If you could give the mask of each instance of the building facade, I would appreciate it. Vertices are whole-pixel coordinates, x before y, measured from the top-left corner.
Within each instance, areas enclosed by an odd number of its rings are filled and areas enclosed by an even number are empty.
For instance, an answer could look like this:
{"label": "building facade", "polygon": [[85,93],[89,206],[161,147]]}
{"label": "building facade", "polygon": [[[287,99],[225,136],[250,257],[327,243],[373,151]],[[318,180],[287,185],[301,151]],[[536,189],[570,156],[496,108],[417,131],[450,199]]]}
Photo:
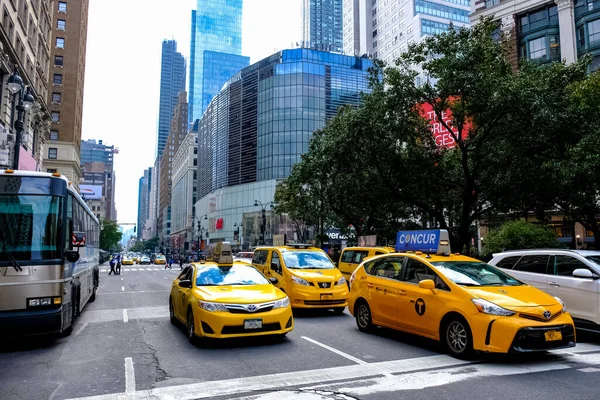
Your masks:
{"label": "building facade", "polygon": [[197,138],[198,124],[196,123],[193,128],[184,139],[173,160],[173,171],[171,205],[171,233],[174,238],[174,248],[181,254],[187,253],[194,238],[193,233],[194,206],[196,199],[196,187],[195,183],[197,172]]}
{"label": "building facade", "polygon": [[424,36],[440,33],[449,29],[451,23],[454,27],[469,26],[470,22],[469,17],[471,10],[470,0],[344,0],[344,50],[345,54],[368,55],[392,63],[401,53],[407,49],[409,44],[420,41]]}
{"label": "building facade", "polygon": [[151,168],[144,170],[144,175],[139,179],[138,196],[138,207],[137,230],[137,240],[144,239],[144,234],[146,222],[149,218],[150,187],[151,181]]}
{"label": "building facade", "polygon": [[178,103],[175,109],[171,122],[170,132],[160,160],[158,205],[159,231],[158,237],[163,238],[171,235],[171,209],[172,171],[173,159],[188,131],[187,126],[187,114],[188,110],[187,95],[186,91],[181,91],[178,96]]}
{"label": "building facade", "polygon": [[45,143],[50,133],[50,113],[48,106],[49,63],[51,50],[54,46],[52,41],[53,7],[60,7],[63,2],[39,1],[34,2],[7,0],[0,0],[0,7],[2,14],[0,21],[0,168],[14,168],[17,136],[15,126],[18,115],[16,106],[19,102],[19,92],[13,94],[8,87],[8,78],[16,71],[22,79],[24,85],[30,88],[35,100],[31,109],[23,111],[23,130],[18,148],[19,162],[16,169],[43,171],[42,166],[44,155],[47,151]]}
{"label": "building facade", "polygon": [[[52,45],[51,47],[50,70],[51,82],[48,95],[48,100],[52,121],[47,151],[44,156],[44,169],[59,172],[69,178],[77,188],[82,175],[81,164],[79,158],[81,142],[84,84],[85,74],[88,12],[89,0],[80,1],[63,1],[53,7]],[[57,158],[49,158],[55,154]]]}
{"label": "building facade", "polygon": [[212,97],[216,95],[228,79],[241,69],[249,65],[249,58],[241,56],[242,46],[242,16],[243,0],[198,0],[197,10],[192,10],[190,53],[189,106],[188,121],[190,125],[197,119],[201,118]]}
{"label": "building facade", "polygon": [[146,224],[145,231],[148,232],[150,237],[158,237],[158,205],[159,183],[159,173],[160,169],[159,158],[157,157],[152,168],[151,180],[150,189],[149,212],[149,220]]}
{"label": "building facade", "polygon": [[343,50],[343,23],[342,6],[343,0],[302,0],[302,10],[301,14],[302,22],[302,38],[305,47],[327,51],[341,53]]}
{"label": "building facade", "polygon": [[161,69],[159,112],[157,147],[157,155],[160,156],[166,144],[167,138],[169,134],[171,121],[175,108],[178,103],[178,94],[185,90],[186,76],[186,68],[184,56],[177,51],[177,43],[173,40],[164,40],[162,44]]}
{"label": "building facade", "polygon": [[[196,216],[207,216],[207,220],[200,218],[203,227],[209,230],[210,241],[221,239],[232,241],[241,247],[256,245],[263,225],[261,208],[253,206],[256,199],[266,207],[266,236],[284,233],[292,234],[290,225],[281,217],[274,215],[268,205],[273,199],[277,181],[288,176],[293,166],[307,150],[313,132],[323,127],[326,121],[335,116],[340,106],[348,104],[357,105],[361,103],[361,93],[368,91],[367,70],[372,64],[368,59],[307,49],[283,50],[244,69],[234,76],[211,102],[199,124]],[[234,241],[234,232],[242,224],[240,239]]]}
{"label": "building facade", "polygon": [[510,58],[515,68],[518,66],[519,61],[524,59],[541,64],[563,60],[568,63],[572,63],[585,54],[590,54],[592,58],[590,72],[600,68],[600,1],[586,0],[527,0],[523,1],[509,0],[498,0],[486,1],[478,0],[473,3],[472,23],[476,23],[481,17],[493,15],[495,20],[500,21],[500,29],[507,33],[511,44],[511,51]]}
{"label": "building facade", "polygon": [[[114,154],[118,154],[118,150],[112,145],[105,145],[102,140],[89,139],[81,142],[79,158],[81,162],[82,174],[82,178],[80,182],[80,193],[93,192],[95,201],[101,192],[103,204],[102,205],[103,213],[100,217],[110,220],[117,221],[117,214],[115,202],[115,186],[116,180],[114,168]],[[91,199],[88,194],[87,199]]]}

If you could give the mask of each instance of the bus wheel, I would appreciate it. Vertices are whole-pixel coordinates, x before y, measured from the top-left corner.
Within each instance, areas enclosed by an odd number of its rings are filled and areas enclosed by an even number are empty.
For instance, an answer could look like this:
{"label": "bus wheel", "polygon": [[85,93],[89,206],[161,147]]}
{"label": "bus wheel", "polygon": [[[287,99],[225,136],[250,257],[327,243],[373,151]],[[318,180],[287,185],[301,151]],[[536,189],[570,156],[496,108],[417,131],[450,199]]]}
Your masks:
{"label": "bus wheel", "polygon": [[69,327],[62,331],[61,335],[62,337],[66,337],[70,336],[73,331],[73,322]]}

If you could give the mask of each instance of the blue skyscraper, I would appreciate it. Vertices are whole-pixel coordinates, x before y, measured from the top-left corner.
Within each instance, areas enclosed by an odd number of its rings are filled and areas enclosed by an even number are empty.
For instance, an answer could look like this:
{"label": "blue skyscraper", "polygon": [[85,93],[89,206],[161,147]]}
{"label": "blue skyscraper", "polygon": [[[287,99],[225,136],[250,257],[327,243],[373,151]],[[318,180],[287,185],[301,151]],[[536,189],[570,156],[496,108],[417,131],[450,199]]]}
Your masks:
{"label": "blue skyscraper", "polygon": [[343,0],[302,0],[302,38],[305,46],[316,49],[334,52],[342,52],[343,46],[343,17],[342,6]]}
{"label": "blue skyscraper", "polygon": [[178,93],[185,90],[186,70],[185,59],[177,50],[177,43],[173,40],[164,40],[162,44],[161,73],[159,116],[157,156],[161,155],[169,135],[170,125],[174,110],[178,102]]}
{"label": "blue skyscraper", "polygon": [[192,10],[191,33],[189,98],[189,106],[188,119],[190,123],[200,118],[213,97],[219,92],[225,82],[241,69],[249,65],[249,58],[241,56],[242,43],[241,34],[243,0],[198,0],[197,10]]}

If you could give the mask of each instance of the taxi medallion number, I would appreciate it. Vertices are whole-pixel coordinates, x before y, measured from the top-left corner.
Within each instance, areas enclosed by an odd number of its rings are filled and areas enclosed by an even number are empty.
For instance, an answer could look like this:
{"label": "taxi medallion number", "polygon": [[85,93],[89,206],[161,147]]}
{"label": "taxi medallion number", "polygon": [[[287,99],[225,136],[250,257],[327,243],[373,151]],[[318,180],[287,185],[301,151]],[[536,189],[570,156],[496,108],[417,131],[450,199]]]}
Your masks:
{"label": "taxi medallion number", "polygon": [[331,294],[321,294],[320,298],[322,299],[320,300],[329,300],[333,299],[333,295]]}
{"label": "taxi medallion number", "polygon": [[550,331],[548,331],[544,332],[546,341],[553,341],[562,340],[562,335],[560,331],[552,330]]}
{"label": "taxi medallion number", "polygon": [[262,327],[262,319],[251,319],[247,320],[244,320],[244,329],[261,329]]}

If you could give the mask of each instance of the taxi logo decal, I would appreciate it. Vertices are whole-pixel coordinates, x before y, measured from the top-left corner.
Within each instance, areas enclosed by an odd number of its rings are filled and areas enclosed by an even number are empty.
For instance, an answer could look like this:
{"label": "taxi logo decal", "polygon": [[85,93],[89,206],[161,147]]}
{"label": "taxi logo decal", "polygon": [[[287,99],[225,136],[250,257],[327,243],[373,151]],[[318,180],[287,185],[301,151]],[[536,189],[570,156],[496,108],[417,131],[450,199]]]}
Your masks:
{"label": "taxi logo decal", "polygon": [[508,291],[501,289],[499,289],[498,292],[504,294],[508,294]]}
{"label": "taxi logo decal", "polygon": [[547,310],[543,313],[544,318],[549,319],[551,316],[551,312]]}
{"label": "taxi logo decal", "polygon": [[424,315],[426,311],[426,307],[425,303],[423,299],[420,298],[416,300],[415,305],[415,309],[416,313],[420,316],[422,316]]}

